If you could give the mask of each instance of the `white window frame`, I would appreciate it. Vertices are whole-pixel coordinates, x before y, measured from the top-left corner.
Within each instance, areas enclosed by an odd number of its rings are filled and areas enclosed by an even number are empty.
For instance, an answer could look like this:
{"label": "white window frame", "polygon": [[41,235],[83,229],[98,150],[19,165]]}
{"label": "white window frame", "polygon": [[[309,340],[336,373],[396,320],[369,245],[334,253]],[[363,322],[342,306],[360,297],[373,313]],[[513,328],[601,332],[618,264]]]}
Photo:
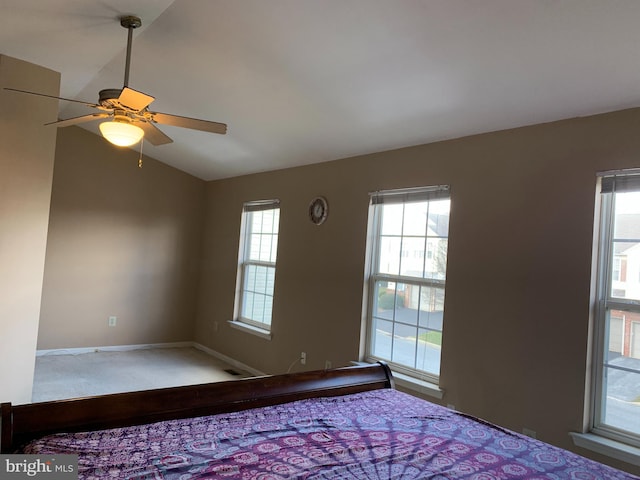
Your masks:
{"label": "white window frame", "polygon": [[[244,330],[263,336],[269,340],[272,324],[273,302],[275,290],[275,277],[279,228],[279,219],[280,201],[276,199],[253,201],[244,203],[242,212],[239,247],[235,302],[234,309],[234,319],[231,326],[239,327]],[[273,281],[274,288],[270,296],[272,300],[268,323],[247,317],[243,308],[246,293],[245,284],[247,269],[253,267],[265,267],[274,270]],[[278,210],[278,221],[273,225],[274,229],[275,243],[272,247],[273,251],[269,260],[250,258],[251,254],[252,217],[254,213],[268,210]]]}
{"label": "white window frame", "polygon": [[[589,429],[591,433],[635,448],[640,447],[640,434],[635,434],[605,423],[603,416],[604,402],[603,393],[606,386],[605,369],[613,366],[606,364],[609,345],[608,319],[610,310],[619,310],[640,313],[640,301],[614,297],[612,291],[614,262],[613,245],[615,202],[615,192],[640,191],[640,169],[619,171],[598,173],[600,186],[600,207],[597,217],[598,223],[596,295],[593,344],[594,362],[591,393]],[[634,464],[639,460],[636,452]]]}
{"label": "white window frame", "polygon": [[[442,398],[442,391],[438,388],[439,376],[429,372],[397,363],[388,358],[384,358],[373,354],[373,331],[374,323],[373,316],[377,294],[376,287],[378,281],[388,281],[421,287],[436,287],[445,289],[446,280],[413,276],[390,275],[379,273],[379,255],[382,224],[379,206],[385,203],[400,203],[404,204],[412,202],[450,199],[450,189],[448,185],[380,191],[371,193],[369,216],[369,230],[367,254],[367,273],[365,298],[366,312],[363,319],[365,333],[364,354],[364,360],[371,362],[382,360],[390,365],[399,380],[409,388],[422,387],[419,391]],[[426,252],[423,256],[423,261],[427,260]],[[425,253],[428,249],[427,244],[424,249]]]}

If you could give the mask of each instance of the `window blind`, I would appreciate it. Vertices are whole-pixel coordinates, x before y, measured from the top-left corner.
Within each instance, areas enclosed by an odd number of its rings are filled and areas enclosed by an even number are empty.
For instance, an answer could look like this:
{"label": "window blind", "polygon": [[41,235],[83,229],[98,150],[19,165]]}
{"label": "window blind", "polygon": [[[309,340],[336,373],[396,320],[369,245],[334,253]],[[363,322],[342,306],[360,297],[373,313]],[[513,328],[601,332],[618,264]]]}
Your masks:
{"label": "window blind", "polygon": [[265,200],[246,202],[243,207],[244,212],[251,212],[268,210],[272,209],[279,208],[280,204],[280,199],[273,199],[271,200]]}
{"label": "window blind", "polygon": [[634,169],[632,170],[624,170],[613,172],[605,172],[598,174],[601,178],[601,193],[625,192],[640,191],[640,169]]}
{"label": "window blind", "polygon": [[442,199],[446,199],[450,197],[450,187],[447,185],[438,185],[440,186],[411,188],[403,189],[378,191],[370,193],[372,205],[428,201]]}

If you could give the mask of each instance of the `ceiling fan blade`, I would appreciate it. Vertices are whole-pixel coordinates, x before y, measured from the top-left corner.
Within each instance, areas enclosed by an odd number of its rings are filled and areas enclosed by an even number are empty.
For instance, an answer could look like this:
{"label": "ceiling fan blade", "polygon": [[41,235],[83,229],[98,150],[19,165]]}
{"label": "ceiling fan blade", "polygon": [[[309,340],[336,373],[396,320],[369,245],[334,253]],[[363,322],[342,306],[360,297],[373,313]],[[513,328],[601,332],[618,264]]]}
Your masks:
{"label": "ceiling fan blade", "polygon": [[53,122],[50,122],[44,125],[54,125],[58,127],[64,127],[95,120],[102,118],[106,118],[111,115],[107,113],[95,113],[87,115],[65,119]]}
{"label": "ceiling fan blade", "polygon": [[173,142],[173,140],[151,123],[144,121],[134,123],[143,129],[145,134],[144,138],[149,141],[152,145],[157,146]]}
{"label": "ceiling fan blade", "polygon": [[156,112],[150,112],[152,115],[153,120],[158,123],[167,125],[199,130],[212,133],[225,134],[227,131],[227,124],[209,121]]}
{"label": "ceiling fan blade", "polygon": [[7,90],[26,94],[39,96],[61,100],[71,102],[80,103],[87,106],[92,107],[97,109],[98,105],[79,100],[71,99],[50,95],[34,92],[17,89],[6,87],[3,89]]}
{"label": "ceiling fan blade", "polygon": [[156,99],[154,97],[135,90],[125,86],[119,96],[118,101],[123,105],[137,111],[140,111],[144,109]]}

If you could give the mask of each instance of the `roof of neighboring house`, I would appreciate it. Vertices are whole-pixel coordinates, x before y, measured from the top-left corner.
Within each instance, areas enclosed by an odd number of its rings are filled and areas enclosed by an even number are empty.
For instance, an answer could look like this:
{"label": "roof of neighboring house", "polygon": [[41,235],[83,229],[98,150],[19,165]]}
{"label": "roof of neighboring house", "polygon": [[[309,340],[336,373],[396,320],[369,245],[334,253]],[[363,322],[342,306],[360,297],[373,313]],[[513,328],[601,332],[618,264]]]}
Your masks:
{"label": "roof of neighboring house", "polygon": [[448,237],[449,221],[449,215],[443,214],[429,214],[428,226],[437,236],[444,237]]}

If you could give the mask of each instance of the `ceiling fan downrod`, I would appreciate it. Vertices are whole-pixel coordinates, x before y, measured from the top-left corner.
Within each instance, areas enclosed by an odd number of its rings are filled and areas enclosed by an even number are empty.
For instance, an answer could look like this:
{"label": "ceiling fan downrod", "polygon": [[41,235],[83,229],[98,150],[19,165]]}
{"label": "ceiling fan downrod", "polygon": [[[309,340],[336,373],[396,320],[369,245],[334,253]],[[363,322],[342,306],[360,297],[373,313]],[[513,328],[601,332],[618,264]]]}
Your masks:
{"label": "ceiling fan downrod", "polygon": [[132,42],[132,35],[134,29],[140,27],[142,23],[140,18],[135,16],[121,16],[120,19],[120,23],[122,27],[127,28],[128,32],[127,48],[126,57],[124,80],[124,87],[128,87],[130,67],[131,54]]}

